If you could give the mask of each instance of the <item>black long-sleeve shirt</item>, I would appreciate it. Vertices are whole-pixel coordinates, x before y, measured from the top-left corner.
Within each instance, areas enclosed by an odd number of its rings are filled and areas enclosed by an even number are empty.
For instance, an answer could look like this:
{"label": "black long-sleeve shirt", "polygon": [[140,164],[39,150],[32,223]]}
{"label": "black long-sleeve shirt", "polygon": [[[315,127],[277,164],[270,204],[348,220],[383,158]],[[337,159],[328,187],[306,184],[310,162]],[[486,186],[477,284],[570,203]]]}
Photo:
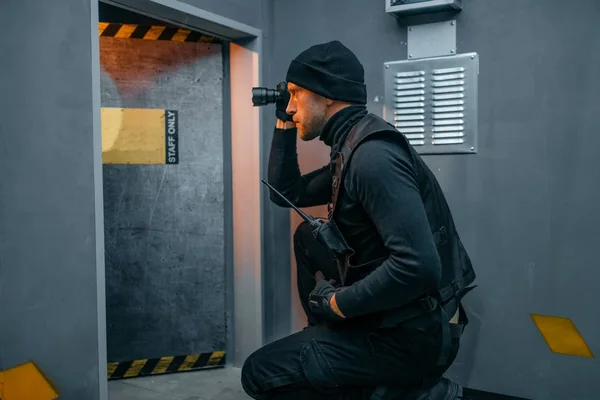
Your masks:
{"label": "black long-sleeve shirt", "polygon": [[[441,277],[441,266],[417,182],[409,151],[399,140],[377,138],[365,142],[357,148],[345,174],[342,196],[348,204],[337,214],[336,221],[349,244],[357,252],[357,258],[367,261],[382,255],[388,256],[381,265],[346,289],[336,294],[336,301],[341,311],[349,318],[379,312],[403,306],[436,287]],[[302,207],[325,204],[331,200],[331,173],[328,165],[301,177],[297,161],[296,144],[296,129],[283,130],[275,129],[269,166],[269,182],[296,205]],[[357,117],[365,114],[351,108],[343,110],[332,117],[321,134],[321,140],[332,147],[332,156],[351,128]],[[283,206],[287,205],[271,194],[272,200]]]}
{"label": "black long-sleeve shirt", "polygon": [[[298,207],[309,207],[327,204],[331,199],[331,188],[332,176],[328,165],[304,175],[301,175],[297,157],[297,128],[287,130],[281,129],[275,129],[271,146],[268,170],[268,182]],[[283,207],[288,207],[287,203],[274,193],[270,191],[270,199],[276,204]]]}

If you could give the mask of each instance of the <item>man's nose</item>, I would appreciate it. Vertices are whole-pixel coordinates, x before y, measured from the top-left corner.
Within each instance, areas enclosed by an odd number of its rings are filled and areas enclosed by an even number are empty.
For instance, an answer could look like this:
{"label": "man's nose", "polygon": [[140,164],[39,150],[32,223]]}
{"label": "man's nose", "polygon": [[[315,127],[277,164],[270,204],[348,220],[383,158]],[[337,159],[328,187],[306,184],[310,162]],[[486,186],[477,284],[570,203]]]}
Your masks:
{"label": "man's nose", "polygon": [[292,101],[290,100],[288,103],[286,110],[286,113],[290,115],[291,115],[295,114],[296,110],[296,108]]}

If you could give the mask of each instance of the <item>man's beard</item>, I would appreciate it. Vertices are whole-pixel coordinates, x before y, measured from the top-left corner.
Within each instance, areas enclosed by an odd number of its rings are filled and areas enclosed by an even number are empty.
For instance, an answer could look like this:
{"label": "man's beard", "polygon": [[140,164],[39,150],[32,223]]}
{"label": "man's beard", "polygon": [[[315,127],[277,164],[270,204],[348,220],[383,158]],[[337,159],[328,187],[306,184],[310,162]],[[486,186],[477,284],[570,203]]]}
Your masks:
{"label": "man's beard", "polygon": [[319,137],[325,125],[326,121],[325,116],[320,115],[313,117],[305,123],[301,123],[302,127],[301,132],[302,132],[301,139],[305,141],[309,141]]}

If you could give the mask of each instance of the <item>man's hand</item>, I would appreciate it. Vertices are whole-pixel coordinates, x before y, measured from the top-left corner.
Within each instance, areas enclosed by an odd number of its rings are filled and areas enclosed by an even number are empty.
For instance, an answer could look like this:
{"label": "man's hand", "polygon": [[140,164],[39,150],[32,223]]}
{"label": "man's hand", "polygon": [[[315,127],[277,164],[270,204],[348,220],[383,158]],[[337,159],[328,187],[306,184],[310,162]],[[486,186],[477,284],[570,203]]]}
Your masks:
{"label": "man's hand", "polygon": [[346,318],[337,306],[335,299],[335,293],[344,289],[340,288],[336,289],[333,285],[334,281],[326,281],[321,271],[319,271],[315,274],[316,284],[309,296],[309,306],[313,312],[322,316],[327,320],[336,321]]}
{"label": "man's hand", "polygon": [[285,122],[288,121],[292,121],[292,116],[286,113],[286,110],[290,99],[290,95],[287,89],[287,84],[284,91],[283,89],[282,93],[283,93],[282,99],[276,101],[275,105],[276,107],[276,117],[280,120]]}

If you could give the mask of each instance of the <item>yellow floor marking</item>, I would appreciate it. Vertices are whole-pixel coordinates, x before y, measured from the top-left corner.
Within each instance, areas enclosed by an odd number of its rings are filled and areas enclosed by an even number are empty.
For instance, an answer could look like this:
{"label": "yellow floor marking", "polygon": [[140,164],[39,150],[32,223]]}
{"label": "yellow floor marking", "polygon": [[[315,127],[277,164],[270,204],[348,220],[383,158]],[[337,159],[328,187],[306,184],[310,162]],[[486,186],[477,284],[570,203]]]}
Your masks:
{"label": "yellow floor marking", "polygon": [[112,375],[115,371],[119,364],[118,362],[114,362],[108,364],[107,374],[109,379],[110,379]]}
{"label": "yellow floor marking", "polygon": [[3,400],[20,400],[24,399],[31,400],[53,400],[58,399],[59,395],[55,388],[48,381],[34,363],[31,362],[0,372],[0,397]]}
{"label": "yellow floor marking", "polygon": [[196,355],[190,355],[186,356],[185,360],[179,368],[179,371],[187,371],[189,370],[194,366],[198,359],[200,355],[198,354],[194,354]]}
{"label": "yellow floor marking", "polygon": [[174,358],[175,357],[163,357],[158,363],[152,372],[152,374],[160,374],[165,373],[167,369],[172,362]]}
{"label": "yellow floor marking", "polygon": [[213,352],[207,363],[207,365],[218,365],[218,364],[222,359],[224,355],[224,352],[222,351],[215,351],[217,352]]}
{"label": "yellow floor marking", "polygon": [[129,377],[138,376],[140,372],[144,366],[146,364],[147,360],[135,360],[124,375],[124,377]]}

